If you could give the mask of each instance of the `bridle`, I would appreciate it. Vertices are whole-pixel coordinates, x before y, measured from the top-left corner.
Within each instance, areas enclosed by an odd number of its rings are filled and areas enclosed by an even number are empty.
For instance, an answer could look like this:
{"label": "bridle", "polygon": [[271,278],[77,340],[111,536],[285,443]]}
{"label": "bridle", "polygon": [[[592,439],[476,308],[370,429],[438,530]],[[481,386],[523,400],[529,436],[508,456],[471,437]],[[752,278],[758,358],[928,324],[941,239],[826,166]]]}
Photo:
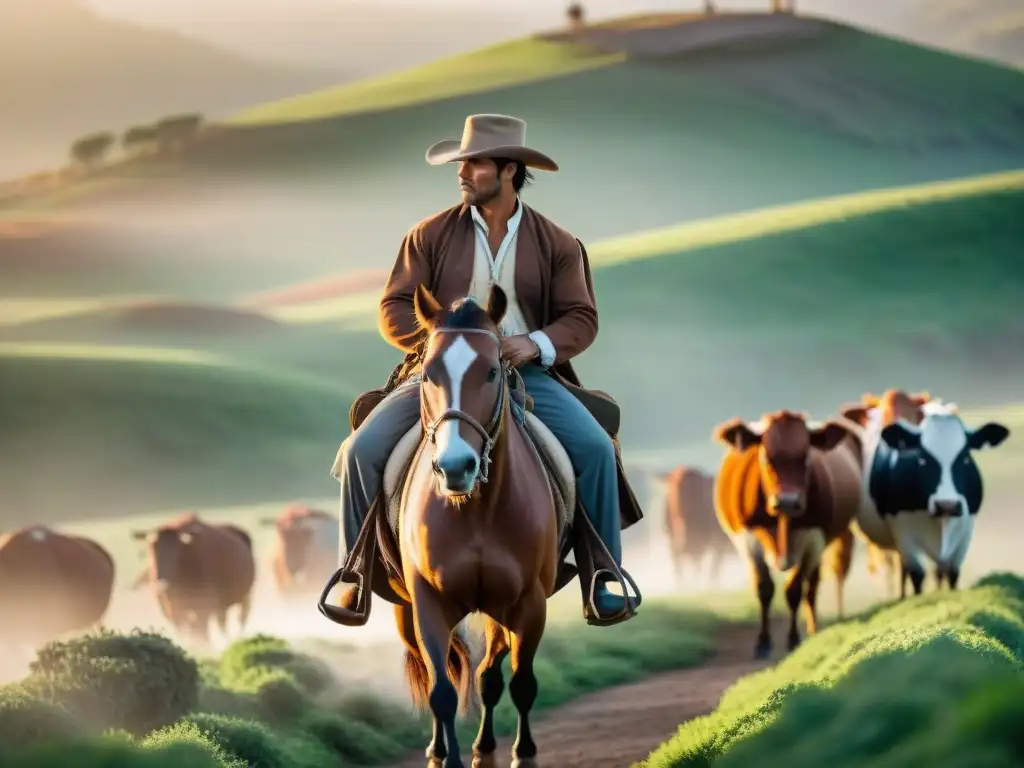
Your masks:
{"label": "bridle", "polygon": [[[508,378],[512,372],[504,360],[499,360],[499,366],[501,379],[498,399],[487,425],[483,425],[472,415],[460,409],[448,408],[426,426],[425,433],[431,444],[436,445],[436,432],[444,422],[455,420],[465,423],[480,435],[483,441],[480,457],[480,470],[477,477],[477,483],[484,484],[488,483],[492,451],[502,427],[505,405],[509,396]],[[431,336],[445,332],[467,334],[472,333],[483,334],[493,339],[500,349],[500,338],[494,332],[484,329],[436,328],[431,332]]]}

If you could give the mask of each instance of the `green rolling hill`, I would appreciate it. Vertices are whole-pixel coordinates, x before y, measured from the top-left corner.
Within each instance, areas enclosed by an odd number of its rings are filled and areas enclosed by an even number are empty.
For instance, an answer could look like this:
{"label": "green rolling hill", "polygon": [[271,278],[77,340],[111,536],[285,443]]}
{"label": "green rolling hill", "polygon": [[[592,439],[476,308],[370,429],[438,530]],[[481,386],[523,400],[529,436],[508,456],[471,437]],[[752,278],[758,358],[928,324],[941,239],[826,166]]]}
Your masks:
{"label": "green rolling hill", "polygon": [[[826,418],[839,404],[888,387],[925,388],[968,407],[990,407],[1019,400],[1022,365],[1024,278],[1019,268],[1020,243],[1024,241],[1024,181],[1012,177],[961,183],[959,196],[885,191],[842,201],[825,201],[754,215],[594,244],[594,277],[601,318],[601,336],[576,366],[586,384],[611,392],[624,407],[623,447],[632,464],[662,467],[685,460],[713,466],[721,450],[707,439],[714,424],[736,415],[756,419],[764,411],[790,406]],[[74,505],[77,517],[132,505],[135,511],[186,504],[255,502],[268,498],[329,496],[335,489],[326,473],[337,444],[347,433],[346,411],[356,391],[380,385],[399,356],[378,338],[361,299],[352,313],[337,303],[340,321],[325,313],[314,320],[269,322],[250,312],[223,327],[223,315],[208,311],[209,327],[197,329],[202,308],[170,303],[176,312],[194,313],[188,329],[174,325],[172,311],[156,312],[144,323],[123,308],[79,306],[0,326],[0,382],[5,399],[22,407],[4,410],[0,454],[6,498],[19,515],[64,515],[56,510]]]}
{"label": "green rolling hill", "polygon": [[[719,19],[665,22],[657,29],[612,31],[601,38],[599,51],[590,38],[535,38],[505,44],[387,78],[254,107],[214,130],[188,153],[172,162],[123,164],[56,199],[34,201],[37,211],[72,211],[97,218],[90,249],[117,248],[133,237],[137,253],[161,267],[182,258],[235,266],[252,292],[348,269],[387,266],[406,227],[457,199],[452,169],[427,167],[422,153],[432,141],[458,133],[467,113],[500,110],[529,120],[529,140],[558,158],[564,171],[540,177],[526,198],[588,241],[734,212],[829,195],[1024,167],[1024,72],[955,56],[821,20],[786,16],[767,35],[760,27],[768,16],[723,16]],[[30,247],[24,242],[2,246],[12,250]]]}

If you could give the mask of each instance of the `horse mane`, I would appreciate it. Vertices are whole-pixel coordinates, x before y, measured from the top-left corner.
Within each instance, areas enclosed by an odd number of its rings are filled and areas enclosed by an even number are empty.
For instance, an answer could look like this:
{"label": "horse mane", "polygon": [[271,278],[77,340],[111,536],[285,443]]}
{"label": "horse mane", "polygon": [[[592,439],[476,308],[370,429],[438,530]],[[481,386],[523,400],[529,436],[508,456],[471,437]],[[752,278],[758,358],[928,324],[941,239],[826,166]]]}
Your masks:
{"label": "horse mane", "polygon": [[493,329],[494,325],[490,318],[485,307],[471,296],[456,300],[443,314],[435,327],[455,330],[486,329]]}

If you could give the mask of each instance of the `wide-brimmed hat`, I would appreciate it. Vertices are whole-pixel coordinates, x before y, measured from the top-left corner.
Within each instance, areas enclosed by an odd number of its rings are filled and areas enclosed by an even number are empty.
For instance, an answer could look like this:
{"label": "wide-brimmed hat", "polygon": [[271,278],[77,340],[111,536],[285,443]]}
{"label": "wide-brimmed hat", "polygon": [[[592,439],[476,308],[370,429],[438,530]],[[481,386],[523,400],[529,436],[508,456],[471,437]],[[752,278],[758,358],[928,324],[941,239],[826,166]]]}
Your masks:
{"label": "wide-brimmed hat", "polygon": [[525,145],[526,122],[518,118],[497,114],[478,114],[467,117],[462,138],[442,140],[431,146],[426,153],[426,161],[434,166],[473,158],[507,158],[519,161],[527,166],[548,171],[558,171],[558,165],[550,157]]}

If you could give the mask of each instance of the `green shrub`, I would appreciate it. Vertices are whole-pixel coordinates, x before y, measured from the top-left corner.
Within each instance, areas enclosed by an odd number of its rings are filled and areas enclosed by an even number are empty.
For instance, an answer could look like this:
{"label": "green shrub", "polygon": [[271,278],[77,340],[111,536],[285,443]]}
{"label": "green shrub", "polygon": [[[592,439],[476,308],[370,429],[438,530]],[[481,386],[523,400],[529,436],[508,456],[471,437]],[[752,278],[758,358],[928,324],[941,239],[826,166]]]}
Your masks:
{"label": "green shrub", "polygon": [[309,695],[318,695],[338,683],[327,664],[314,657],[295,651],[286,640],[265,635],[257,635],[233,643],[222,654],[220,662],[220,685],[231,690],[254,692],[270,672],[279,671],[289,674],[298,686]]}
{"label": "green shrub", "polygon": [[13,748],[39,743],[67,741],[81,736],[81,731],[73,716],[61,705],[36,696],[19,683],[0,687],[0,745]]}
{"label": "green shrub", "polygon": [[26,684],[49,700],[63,705],[83,723],[97,730],[119,728],[140,736],[173,722],[194,709],[198,699],[199,674],[196,662],[167,638],[157,634],[139,631],[123,634],[102,630],[65,641],[50,643],[39,651]]}
{"label": "green shrub", "polygon": [[726,692],[716,712],[682,725],[676,737],[660,747],[643,764],[649,768],[705,767],[734,768],[825,764],[837,768],[870,765],[874,768],[988,766],[1020,764],[1024,743],[1019,725],[1024,705],[1024,580],[1010,574],[993,574],[968,590],[936,592],[883,606],[817,633],[773,668],[742,679]]}
{"label": "green shrub", "polygon": [[207,738],[219,747],[226,756],[245,765],[261,768],[340,768],[340,761],[326,748],[311,737],[297,732],[276,732],[261,723],[218,715],[198,713],[186,717],[182,724],[192,724]]}
{"label": "green shrub", "polygon": [[399,757],[408,750],[407,743],[396,739],[357,719],[352,719],[336,713],[320,711],[315,711],[308,714],[299,724],[299,729],[316,740],[332,753],[345,760],[351,761],[358,765],[379,765]]}

